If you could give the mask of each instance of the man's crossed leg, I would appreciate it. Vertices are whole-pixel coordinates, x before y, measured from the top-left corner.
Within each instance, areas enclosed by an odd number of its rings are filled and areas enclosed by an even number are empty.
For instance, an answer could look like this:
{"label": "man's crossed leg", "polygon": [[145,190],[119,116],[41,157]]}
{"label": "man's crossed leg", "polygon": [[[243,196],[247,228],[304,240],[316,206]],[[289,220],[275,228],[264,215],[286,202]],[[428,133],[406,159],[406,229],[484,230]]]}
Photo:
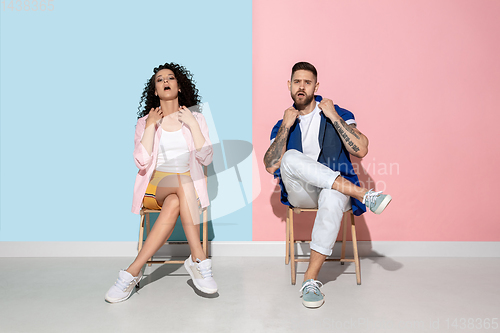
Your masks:
{"label": "man's crossed leg", "polygon": [[[316,280],[322,265],[327,257],[331,255],[340,227],[344,212],[351,209],[350,200],[351,196],[368,204],[367,196],[373,195],[372,191],[357,186],[341,176],[339,172],[334,171],[296,150],[289,150],[284,153],[281,163],[281,177],[285,186],[290,204],[295,207],[306,208],[318,208],[313,228],[310,246],[311,254],[308,268],[304,276],[304,281],[301,287],[303,303],[306,307],[319,307],[324,303],[324,297],[320,290],[321,282]],[[376,208],[381,212],[388,203],[383,206],[385,196],[378,200],[379,194],[374,201],[380,201]],[[390,203],[390,195],[387,199]]]}

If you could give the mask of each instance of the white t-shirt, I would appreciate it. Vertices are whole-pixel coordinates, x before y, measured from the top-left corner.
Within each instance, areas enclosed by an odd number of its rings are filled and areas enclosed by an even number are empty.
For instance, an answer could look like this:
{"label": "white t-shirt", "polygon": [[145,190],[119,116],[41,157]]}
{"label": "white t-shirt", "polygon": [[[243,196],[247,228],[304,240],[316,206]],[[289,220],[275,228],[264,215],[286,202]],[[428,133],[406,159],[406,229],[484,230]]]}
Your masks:
{"label": "white t-shirt", "polygon": [[182,173],[189,171],[189,159],[190,155],[188,146],[181,129],[174,132],[169,132],[162,129],[162,133],[159,146],[156,170],[163,172]]}
{"label": "white t-shirt", "polygon": [[321,117],[320,113],[321,109],[318,106],[319,102],[316,102],[316,106],[314,110],[310,113],[306,115],[298,115],[299,123],[301,134],[303,153],[314,160],[317,161],[320,151],[320,147],[318,138],[319,136],[319,130],[321,121]]}

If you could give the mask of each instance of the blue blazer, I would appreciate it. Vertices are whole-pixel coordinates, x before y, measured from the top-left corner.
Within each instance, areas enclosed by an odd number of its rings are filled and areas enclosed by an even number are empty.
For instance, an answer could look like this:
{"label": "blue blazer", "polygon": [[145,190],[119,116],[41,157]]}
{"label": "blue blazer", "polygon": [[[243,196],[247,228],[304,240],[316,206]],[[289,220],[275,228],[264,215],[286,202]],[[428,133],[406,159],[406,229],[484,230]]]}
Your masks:
{"label": "blue blazer", "polygon": [[[321,118],[320,128],[318,140],[319,140],[320,151],[318,162],[328,167],[334,171],[338,171],[346,179],[359,186],[359,180],[352,166],[350,159],[350,155],[333,125],[330,119],[325,116],[323,112],[320,112]],[[300,126],[297,119],[290,129],[290,132],[287,143],[287,150],[294,149],[303,152]],[[287,193],[285,187],[281,178],[280,169],[277,169],[274,174],[275,178],[279,177],[279,182],[281,190],[281,202],[286,205],[292,206],[289,202]],[[354,215],[358,216],[366,212],[366,207],[358,200],[351,197],[351,204]],[[354,119],[354,115],[349,111],[336,105],[335,106],[336,111],[345,121]],[[279,120],[273,128],[271,135],[271,140],[275,138],[283,120]],[[319,102],[323,99],[318,94],[314,99]]]}

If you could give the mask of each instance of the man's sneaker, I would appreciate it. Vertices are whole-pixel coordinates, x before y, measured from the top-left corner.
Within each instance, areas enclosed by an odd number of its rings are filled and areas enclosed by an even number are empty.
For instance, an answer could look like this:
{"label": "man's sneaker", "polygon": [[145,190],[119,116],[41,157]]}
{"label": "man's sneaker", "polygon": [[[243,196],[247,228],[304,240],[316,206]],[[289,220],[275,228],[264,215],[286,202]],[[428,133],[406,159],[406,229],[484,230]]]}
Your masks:
{"label": "man's sneaker", "polygon": [[124,301],[129,298],[136,284],[139,283],[142,277],[142,271],[140,271],[138,276],[134,277],[129,273],[127,271],[121,270],[119,274],[118,278],[114,285],[109,289],[105,296],[105,300],[111,303],[115,303]]}
{"label": "man's sneaker", "polygon": [[192,258],[190,255],[189,258],[184,261],[184,266],[190,275],[192,279],[193,283],[197,289],[207,294],[212,294],[217,292],[217,285],[214,279],[212,274],[211,263],[211,259],[206,259],[201,262],[198,258],[196,262],[192,262]]}
{"label": "man's sneaker", "polygon": [[378,214],[382,213],[389,203],[391,202],[392,198],[390,195],[382,194],[382,191],[376,192],[375,192],[371,189],[367,192],[366,192],[363,198],[363,204],[365,204],[367,208],[369,208],[373,213]]}
{"label": "man's sneaker", "polygon": [[319,288],[323,286],[321,282],[317,280],[309,279],[303,283],[300,292],[302,292],[302,302],[305,307],[312,308],[317,308],[324,304],[324,296],[321,292]]}

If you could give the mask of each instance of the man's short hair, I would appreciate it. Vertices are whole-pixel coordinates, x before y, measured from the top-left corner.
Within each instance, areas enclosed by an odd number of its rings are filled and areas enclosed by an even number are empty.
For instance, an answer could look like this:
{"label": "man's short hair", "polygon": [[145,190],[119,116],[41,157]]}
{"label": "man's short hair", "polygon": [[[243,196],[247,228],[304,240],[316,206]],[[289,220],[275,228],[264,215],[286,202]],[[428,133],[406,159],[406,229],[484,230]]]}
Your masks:
{"label": "man's short hair", "polygon": [[293,75],[296,71],[301,70],[306,70],[312,72],[315,78],[317,79],[317,71],[315,67],[311,64],[307,62],[297,62],[292,68],[292,72],[291,76],[293,79]]}

